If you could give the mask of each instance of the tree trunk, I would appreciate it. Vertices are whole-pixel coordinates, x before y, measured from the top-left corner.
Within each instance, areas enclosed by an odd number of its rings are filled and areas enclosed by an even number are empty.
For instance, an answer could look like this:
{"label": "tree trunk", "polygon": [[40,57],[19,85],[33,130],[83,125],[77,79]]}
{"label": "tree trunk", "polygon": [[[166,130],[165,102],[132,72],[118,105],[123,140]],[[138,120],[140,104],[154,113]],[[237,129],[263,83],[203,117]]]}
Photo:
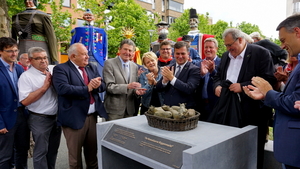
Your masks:
{"label": "tree trunk", "polygon": [[11,35],[9,30],[10,26],[9,27],[10,23],[10,19],[8,15],[8,7],[6,1],[7,0],[0,0],[0,37],[10,37],[10,35]]}

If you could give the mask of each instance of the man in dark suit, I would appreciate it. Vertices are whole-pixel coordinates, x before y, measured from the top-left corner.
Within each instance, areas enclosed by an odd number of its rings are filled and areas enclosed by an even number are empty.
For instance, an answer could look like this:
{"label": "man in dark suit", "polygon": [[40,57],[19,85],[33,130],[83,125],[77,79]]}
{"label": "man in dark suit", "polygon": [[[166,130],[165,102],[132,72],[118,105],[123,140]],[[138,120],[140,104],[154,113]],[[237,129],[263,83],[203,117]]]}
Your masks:
{"label": "man in dark suit", "polygon": [[14,145],[16,150],[15,165],[16,168],[27,169],[27,152],[29,148],[29,128],[28,128],[26,116],[24,112],[24,106],[19,102],[18,89],[17,85],[19,77],[24,72],[23,68],[19,65],[15,63],[19,52],[17,43],[13,38],[2,37],[0,40],[0,91],[1,94],[0,97],[0,169],[11,169],[11,158],[14,152]]}
{"label": "man in dark suit", "polygon": [[[295,101],[300,100],[300,67],[299,62],[298,64],[289,77],[283,92],[278,92],[272,89],[272,86],[265,80],[259,77],[252,78],[252,84],[256,86],[257,88],[251,85],[243,87],[244,91],[251,97],[259,100],[264,99],[264,104],[274,108],[276,110],[275,114],[274,131],[274,156],[279,162],[283,163],[286,169],[300,169],[300,154],[299,152],[300,146],[299,142],[300,138],[300,111],[294,108]],[[299,21],[300,19],[300,15],[296,14],[289,17],[280,23],[277,28],[277,31],[279,31],[279,38],[281,42],[281,47],[287,50],[290,56],[297,56],[300,51],[300,25]],[[298,56],[298,60],[300,59]],[[250,89],[254,91],[250,91]]]}
{"label": "man in dark suit", "polygon": [[[257,168],[263,168],[263,160],[264,146],[269,115],[265,112],[268,111],[271,113],[271,109],[262,106],[260,101],[253,100],[245,94],[242,90],[242,86],[249,85],[251,82],[251,78],[255,76],[259,76],[265,78],[273,85],[276,81],[274,74],[274,68],[272,63],[272,59],[268,50],[257,45],[247,44],[244,37],[243,33],[239,30],[234,28],[226,29],[223,35],[224,43],[228,51],[223,54],[222,57],[221,62],[214,77],[214,84],[215,94],[219,97],[223,88],[221,87],[221,83],[226,80],[228,80],[232,82],[228,89],[232,92],[237,94],[239,102],[235,104],[240,105],[241,109],[241,127],[248,125],[253,125],[258,126],[258,161]],[[227,99],[225,98],[219,98],[222,99]]]}
{"label": "man in dark suit", "polygon": [[164,97],[164,104],[171,106],[175,105],[179,106],[179,103],[185,103],[187,108],[195,108],[195,102],[194,97],[195,91],[199,84],[200,78],[200,72],[198,67],[188,61],[189,57],[189,45],[181,40],[174,45],[175,53],[174,51],[174,56],[176,60],[176,63],[169,65],[171,66],[166,66],[162,68],[162,72],[163,78],[157,82],[156,86],[158,90],[165,92]]}
{"label": "man in dark suit", "polygon": [[97,147],[96,132],[97,114],[101,117],[108,118],[98,93],[105,91],[105,84],[102,80],[96,66],[87,63],[89,58],[87,49],[80,43],[76,43],[71,45],[68,52],[69,60],[65,63],[55,66],[53,72],[53,83],[58,95],[58,122],[62,127],[65,138],[67,143],[69,155],[69,167],[72,169],[82,168],[82,156],[81,158],[82,146],[84,149],[84,154],[87,168],[95,169],[98,168],[97,157]]}
{"label": "man in dark suit", "polygon": [[209,115],[212,111],[215,105],[218,98],[214,93],[213,85],[213,81],[212,77],[216,74],[217,70],[217,68],[221,60],[217,55],[218,46],[218,42],[216,39],[212,38],[207,38],[204,42],[204,47],[205,59],[202,60],[198,66],[201,65],[200,68],[200,76],[201,74],[200,84],[198,88],[197,89],[196,100],[197,98],[197,105],[196,110],[201,113],[200,120],[206,121]]}

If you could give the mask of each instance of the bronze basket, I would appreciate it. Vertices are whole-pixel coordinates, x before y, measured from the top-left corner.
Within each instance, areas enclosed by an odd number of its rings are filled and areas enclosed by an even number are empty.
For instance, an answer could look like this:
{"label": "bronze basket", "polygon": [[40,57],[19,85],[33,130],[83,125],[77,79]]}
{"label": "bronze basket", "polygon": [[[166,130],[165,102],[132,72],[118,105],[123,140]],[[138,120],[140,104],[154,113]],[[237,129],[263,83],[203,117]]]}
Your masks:
{"label": "bronze basket", "polygon": [[197,111],[195,116],[179,120],[178,120],[167,118],[160,117],[152,115],[147,112],[145,112],[145,116],[147,117],[148,123],[149,126],[165,130],[172,131],[185,131],[193,129],[197,127],[198,122],[200,114],[199,111],[198,113]]}

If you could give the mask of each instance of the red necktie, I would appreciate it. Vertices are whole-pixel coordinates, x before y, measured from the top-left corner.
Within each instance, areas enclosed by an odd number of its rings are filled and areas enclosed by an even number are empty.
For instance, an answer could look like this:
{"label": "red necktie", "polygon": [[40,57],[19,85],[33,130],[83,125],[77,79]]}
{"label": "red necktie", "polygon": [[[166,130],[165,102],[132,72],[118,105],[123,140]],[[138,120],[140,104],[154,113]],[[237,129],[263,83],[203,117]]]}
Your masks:
{"label": "red necktie", "polygon": [[[78,68],[82,71],[84,82],[87,86],[89,82],[87,74],[84,67],[80,67]],[[90,96],[90,104],[93,104],[95,101],[92,95],[91,96],[91,92],[89,92]]]}

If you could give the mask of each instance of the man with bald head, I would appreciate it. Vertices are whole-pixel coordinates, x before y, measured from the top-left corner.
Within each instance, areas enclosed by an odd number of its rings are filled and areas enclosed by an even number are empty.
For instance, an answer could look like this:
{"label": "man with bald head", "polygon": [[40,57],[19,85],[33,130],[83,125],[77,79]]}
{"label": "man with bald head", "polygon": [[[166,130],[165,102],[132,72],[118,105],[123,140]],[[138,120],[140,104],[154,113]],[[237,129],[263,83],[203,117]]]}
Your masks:
{"label": "man with bald head", "polygon": [[84,148],[84,154],[87,168],[94,169],[98,168],[97,157],[97,150],[96,129],[97,115],[107,119],[107,115],[101,100],[100,101],[99,93],[105,91],[105,84],[99,74],[96,66],[88,63],[89,56],[86,47],[80,43],[76,43],[70,46],[68,53],[69,60],[65,63],[55,66],[53,70],[53,83],[58,95],[58,122],[62,127],[64,135],[66,139],[69,155],[69,169],[82,168],[82,156],[81,158],[82,148]]}

